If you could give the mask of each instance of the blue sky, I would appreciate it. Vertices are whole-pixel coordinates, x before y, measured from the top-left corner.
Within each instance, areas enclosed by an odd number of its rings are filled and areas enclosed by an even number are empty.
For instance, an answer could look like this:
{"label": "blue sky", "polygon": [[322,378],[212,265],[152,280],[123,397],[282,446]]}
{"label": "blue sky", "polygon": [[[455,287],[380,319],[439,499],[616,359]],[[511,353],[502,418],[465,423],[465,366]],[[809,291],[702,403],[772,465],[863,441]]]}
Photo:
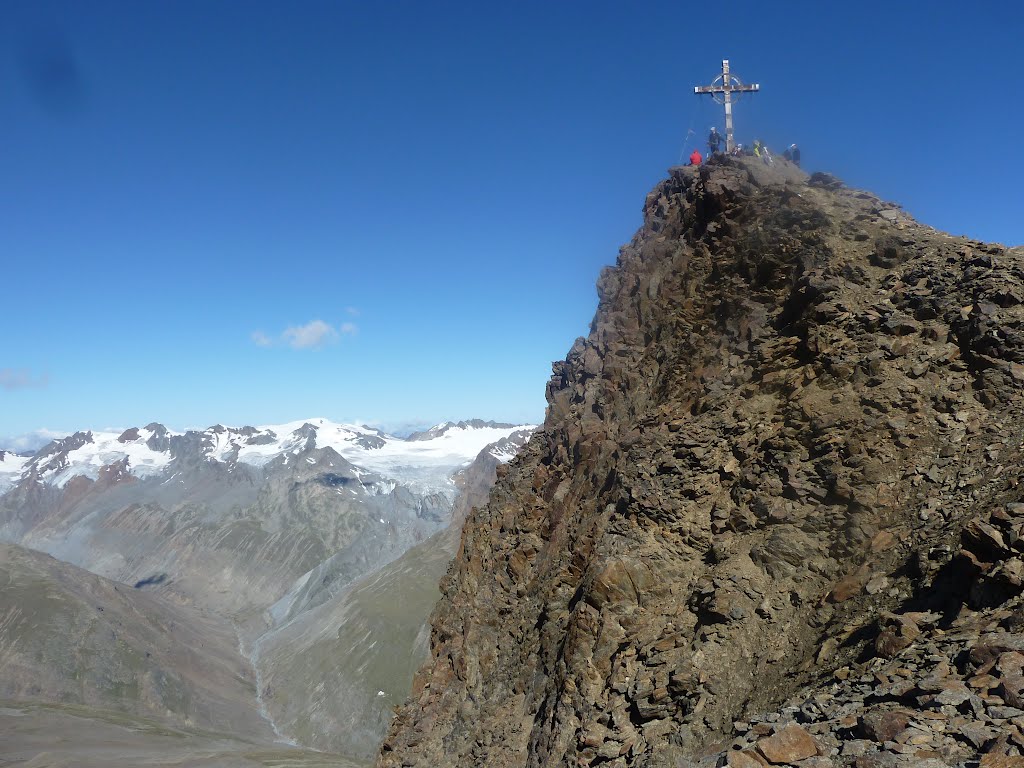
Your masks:
{"label": "blue sky", "polygon": [[927,225],[1013,246],[1024,242],[1020,34],[1024,10],[1006,2],[904,4],[795,2],[715,4],[588,2],[273,2],[78,0],[0,4],[0,296],[0,444],[28,431],[131,426],[157,420],[173,427],[279,422],[311,416],[397,425],[473,417],[518,421],[542,419],[549,367],[587,330],[596,305],[594,281],[638,226],[644,195],[684,153],[688,128],[702,138],[712,123],[722,125],[718,107],[693,95],[693,86],[711,81],[727,57],[738,76],[763,88],[736,106],[737,140],[801,145],[806,168],[827,171],[903,205]]}

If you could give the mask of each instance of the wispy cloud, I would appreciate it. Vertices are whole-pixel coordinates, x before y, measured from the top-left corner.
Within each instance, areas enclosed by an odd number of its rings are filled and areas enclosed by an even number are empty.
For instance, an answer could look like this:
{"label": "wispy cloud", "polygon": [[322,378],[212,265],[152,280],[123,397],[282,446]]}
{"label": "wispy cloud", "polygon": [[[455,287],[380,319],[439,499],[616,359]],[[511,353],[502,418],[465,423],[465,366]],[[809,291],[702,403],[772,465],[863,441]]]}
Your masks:
{"label": "wispy cloud", "polygon": [[258,346],[265,347],[273,345],[273,340],[261,331],[254,331],[251,335],[252,341]]}
{"label": "wispy cloud", "polygon": [[44,428],[19,435],[0,435],[0,449],[18,452],[31,451],[36,451],[55,439],[66,437],[71,432],[63,431],[56,431]]}
{"label": "wispy cloud", "polygon": [[340,340],[344,336],[355,336],[359,330],[353,322],[343,322],[336,326],[319,319],[315,319],[304,325],[294,326],[289,327],[276,337],[272,337],[261,331],[254,331],[249,338],[258,346],[269,347],[281,344],[289,346],[295,349],[317,349]]}
{"label": "wispy cloud", "polygon": [[0,388],[8,391],[12,391],[26,389],[40,389],[45,388],[48,384],[48,375],[44,373],[38,377],[33,375],[31,371],[27,369],[0,368]]}
{"label": "wispy cloud", "polygon": [[292,348],[301,349],[318,348],[335,341],[339,338],[339,332],[331,325],[321,320],[314,320],[304,325],[289,327],[283,332],[283,338]]}
{"label": "wispy cloud", "polygon": [[361,314],[359,309],[353,306],[348,306],[345,310],[350,316],[357,317]]}

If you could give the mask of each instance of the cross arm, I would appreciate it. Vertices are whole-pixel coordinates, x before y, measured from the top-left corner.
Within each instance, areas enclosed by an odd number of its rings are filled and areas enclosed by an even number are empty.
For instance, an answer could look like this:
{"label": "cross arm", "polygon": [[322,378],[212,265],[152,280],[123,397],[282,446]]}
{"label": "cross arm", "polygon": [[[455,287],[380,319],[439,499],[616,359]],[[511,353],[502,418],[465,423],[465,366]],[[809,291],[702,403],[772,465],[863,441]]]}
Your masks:
{"label": "cross arm", "polygon": [[731,92],[754,92],[759,91],[759,84],[753,84],[749,85],[738,85],[725,87],[723,86],[700,86],[694,87],[694,94],[709,94]]}

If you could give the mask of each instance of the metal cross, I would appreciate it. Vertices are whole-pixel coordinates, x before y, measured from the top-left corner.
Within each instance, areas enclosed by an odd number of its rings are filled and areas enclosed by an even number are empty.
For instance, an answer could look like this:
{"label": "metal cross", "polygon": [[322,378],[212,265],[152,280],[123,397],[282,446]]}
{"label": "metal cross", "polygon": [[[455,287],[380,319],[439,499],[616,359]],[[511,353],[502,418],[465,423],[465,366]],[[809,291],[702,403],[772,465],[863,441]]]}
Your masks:
{"label": "metal cross", "polygon": [[724,104],[725,110],[726,140],[726,152],[731,152],[735,145],[734,140],[732,114],[732,93],[755,92],[759,91],[759,84],[744,85],[735,75],[730,74],[729,60],[722,60],[722,73],[715,78],[709,86],[697,86],[694,90],[695,94],[711,94],[716,103]]}

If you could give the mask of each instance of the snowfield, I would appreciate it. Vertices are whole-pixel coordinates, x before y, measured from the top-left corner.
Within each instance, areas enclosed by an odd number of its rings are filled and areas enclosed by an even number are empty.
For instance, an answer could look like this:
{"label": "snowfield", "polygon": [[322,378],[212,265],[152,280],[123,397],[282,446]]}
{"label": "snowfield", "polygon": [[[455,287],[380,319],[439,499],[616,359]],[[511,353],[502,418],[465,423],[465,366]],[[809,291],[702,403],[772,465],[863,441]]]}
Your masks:
{"label": "snowfield", "polygon": [[5,492],[19,481],[26,466],[31,458],[18,456],[12,453],[4,452],[0,452],[0,494]]}
{"label": "snowfield", "polygon": [[[517,432],[535,429],[533,425],[499,426],[476,426],[446,422],[433,428],[424,439],[410,440],[394,437],[367,426],[335,423],[322,417],[276,425],[236,429],[218,425],[199,432],[206,460],[230,464],[239,463],[260,467],[284,455],[286,461],[310,448],[332,449],[357,468],[415,488],[449,493],[454,490],[450,475],[471,462],[481,450]],[[0,494],[11,487],[34,470],[42,482],[62,488],[75,475],[96,479],[103,467],[127,459],[127,470],[138,479],[160,475],[175,458],[171,450],[152,448],[150,443],[166,447],[167,440],[184,434],[139,428],[137,439],[123,440],[123,432],[83,432],[84,445],[53,451],[53,444],[32,459],[5,454],[0,466]],[[493,454],[503,461],[512,454],[499,449]]]}

